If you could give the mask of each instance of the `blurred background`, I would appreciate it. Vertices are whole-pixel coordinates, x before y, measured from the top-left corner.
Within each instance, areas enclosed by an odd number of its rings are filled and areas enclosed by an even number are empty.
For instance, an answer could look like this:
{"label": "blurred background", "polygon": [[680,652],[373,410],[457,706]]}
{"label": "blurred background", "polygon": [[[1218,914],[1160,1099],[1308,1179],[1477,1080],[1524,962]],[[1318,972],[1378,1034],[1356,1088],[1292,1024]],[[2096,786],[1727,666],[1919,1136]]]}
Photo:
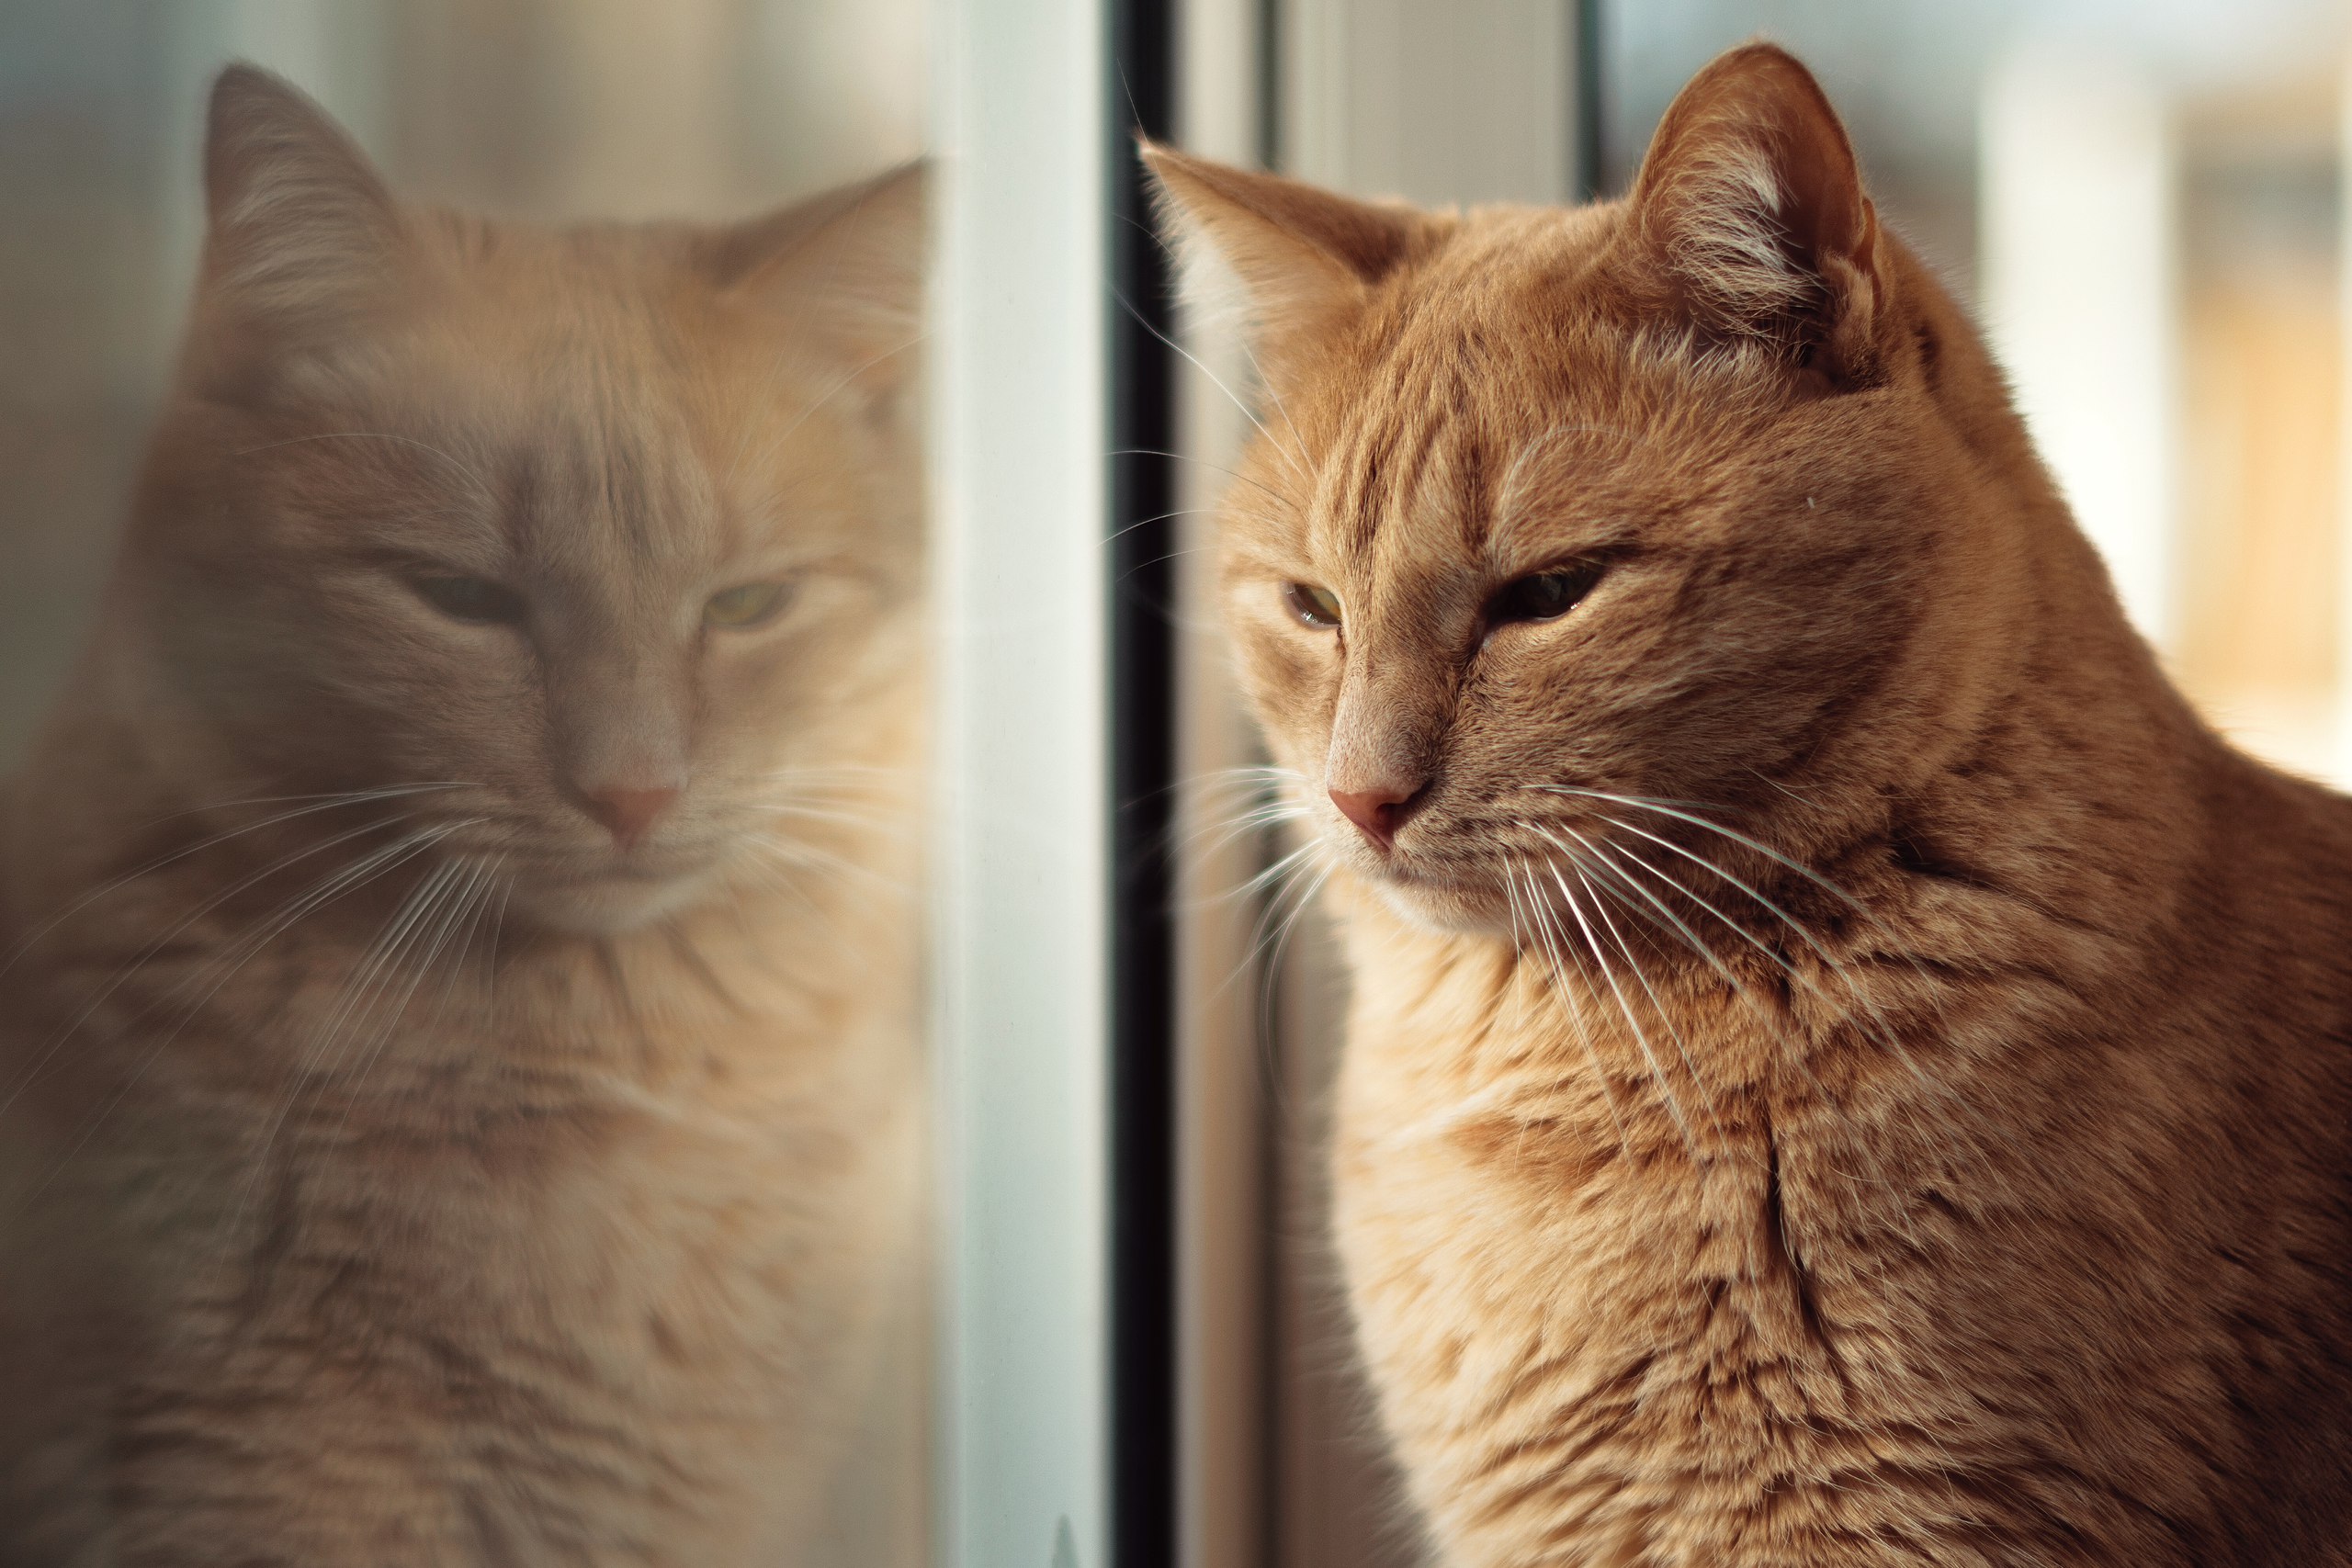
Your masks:
{"label": "blurred background", "polygon": [[2343,380],[2347,8],[2338,0],[1970,0],[1930,6],[1789,0],[1602,4],[1599,165],[1609,189],[1623,188],[1659,114],[1691,69],[1717,50],[1758,32],[1792,46],[1820,75],[1851,128],[1882,211],[1933,262],[1989,332],[2042,451],[2110,565],[2132,615],[2208,715],[2248,747],[2300,772],[2352,783],[2351,601],[2346,580]]}

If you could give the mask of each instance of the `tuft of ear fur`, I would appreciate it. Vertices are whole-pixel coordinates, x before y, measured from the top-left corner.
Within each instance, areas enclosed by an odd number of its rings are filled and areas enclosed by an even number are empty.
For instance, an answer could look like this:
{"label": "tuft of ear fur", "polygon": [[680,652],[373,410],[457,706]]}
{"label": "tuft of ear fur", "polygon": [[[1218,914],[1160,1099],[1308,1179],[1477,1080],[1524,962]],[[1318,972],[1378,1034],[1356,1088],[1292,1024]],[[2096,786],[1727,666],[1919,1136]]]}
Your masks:
{"label": "tuft of ear fur", "polygon": [[[1362,201],[1282,176],[1236,168],[1143,141],[1138,149],[1156,183],[1163,229],[1173,237],[1183,263],[1188,303],[1217,314],[1233,314],[1264,356],[1277,361],[1342,324],[1363,306],[1371,286],[1424,251],[1450,228],[1450,220],[1404,205]],[[1215,280],[1221,272],[1238,286],[1238,299],[1221,299]]]}
{"label": "tuft of ear fur", "polygon": [[1629,232],[1649,264],[1673,279],[1678,305],[1707,334],[1767,341],[1838,384],[1867,384],[1881,371],[1875,339],[1887,313],[1889,269],[1873,208],[1862,189],[1856,157],[1836,112],[1810,73],[1785,50],[1753,42],[1716,58],[1687,85],[1660,120],[1629,198]]}
{"label": "tuft of ear fur", "polygon": [[209,96],[204,175],[209,219],[206,271],[212,288],[237,315],[261,322],[299,327],[325,325],[379,295],[395,268],[403,227],[396,203],[363,152],[322,108],[287,81],[242,62],[223,70]]}
{"label": "tuft of ear fur", "polygon": [[910,382],[924,314],[930,181],[927,164],[919,160],[719,232],[707,253],[707,265],[728,293],[780,312],[858,388],[871,395],[884,395]]}

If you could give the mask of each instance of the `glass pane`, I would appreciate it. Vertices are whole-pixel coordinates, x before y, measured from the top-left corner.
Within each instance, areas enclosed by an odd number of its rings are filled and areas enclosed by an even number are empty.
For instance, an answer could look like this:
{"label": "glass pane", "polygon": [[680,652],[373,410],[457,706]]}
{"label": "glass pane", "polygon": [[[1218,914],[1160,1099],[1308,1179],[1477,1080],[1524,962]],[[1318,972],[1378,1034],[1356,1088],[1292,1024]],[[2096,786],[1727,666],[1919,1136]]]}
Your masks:
{"label": "glass pane", "polygon": [[0,4],[0,1557],[8,1561],[918,1564],[929,1556],[930,1092],[922,1036],[925,549],[922,462],[927,12],[922,0],[198,0],[169,6]]}

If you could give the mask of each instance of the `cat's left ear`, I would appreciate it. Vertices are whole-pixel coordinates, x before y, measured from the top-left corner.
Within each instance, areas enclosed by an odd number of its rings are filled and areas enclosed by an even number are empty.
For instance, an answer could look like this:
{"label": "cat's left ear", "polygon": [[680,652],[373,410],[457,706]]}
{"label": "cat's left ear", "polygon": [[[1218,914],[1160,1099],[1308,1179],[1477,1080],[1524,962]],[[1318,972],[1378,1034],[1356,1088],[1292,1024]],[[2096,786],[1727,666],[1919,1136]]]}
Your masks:
{"label": "cat's left ear", "polygon": [[1223,164],[1145,141],[1138,151],[1158,188],[1163,225],[1185,263],[1187,302],[1205,315],[1236,317],[1262,367],[1278,382],[1363,310],[1375,286],[1442,242],[1453,227],[1453,219],[1394,202],[1367,202],[1282,176]]}
{"label": "cat's left ear", "polygon": [[1863,187],[1853,149],[1832,106],[1808,70],[1773,44],[1754,43],[1731,51],[1706,66],[1683,88],[1658,125],[1628,199],[1627,236],[1642,271],[1668,282],[1674,306],[1709,336],[1766,342],[1783,348],[1796,365],[1839,386],[1871,385],[1884,371],[1883,340],[1892,317],[1890,248]]}
{"label": "cat's left ear", "polygon": [[929,181],[927,164],[916,161],[860,183],[838,188],[718,233],[707,251],[708,265],[729,294],[762,304],[856,389],[873,398],[887,398],[911,382],[922,325],[926,275]]}
{"label": "cat's left ear", "polygon": [[220,73],[209,97],[205,151],[207,292],[235,321],[297,340],[329,338],[356,316],[384,302],[399,276],[404,230],[400,209],[362,150],[322,107],[288,82],[247,63],[234,63]]}

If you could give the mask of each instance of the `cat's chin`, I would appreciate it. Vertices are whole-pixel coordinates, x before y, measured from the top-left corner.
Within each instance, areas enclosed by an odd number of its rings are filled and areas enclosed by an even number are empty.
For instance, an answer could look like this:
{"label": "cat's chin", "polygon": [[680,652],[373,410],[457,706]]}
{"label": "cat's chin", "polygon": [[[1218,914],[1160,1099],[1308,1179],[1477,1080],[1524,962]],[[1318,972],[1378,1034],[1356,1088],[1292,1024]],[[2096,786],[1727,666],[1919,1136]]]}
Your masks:
{"label": "cat's chin", "polygon": [[1379,897],[1401,919],[1415,928],[1438,936],[1480,935],[1510,939],[1512,931],[1508,901],[1498,889],[1475,885],[1377,874],[1367,879]]}
{"label": "cat's chin", "polygon": [[708,896],[717,879],[708,872],[695,872],[657,879],[636,876],[610,876],[516,884],[512,901],[514,913],[545,930],[565,935],[604,937],[620,935],[655,924],[692,907]]}

